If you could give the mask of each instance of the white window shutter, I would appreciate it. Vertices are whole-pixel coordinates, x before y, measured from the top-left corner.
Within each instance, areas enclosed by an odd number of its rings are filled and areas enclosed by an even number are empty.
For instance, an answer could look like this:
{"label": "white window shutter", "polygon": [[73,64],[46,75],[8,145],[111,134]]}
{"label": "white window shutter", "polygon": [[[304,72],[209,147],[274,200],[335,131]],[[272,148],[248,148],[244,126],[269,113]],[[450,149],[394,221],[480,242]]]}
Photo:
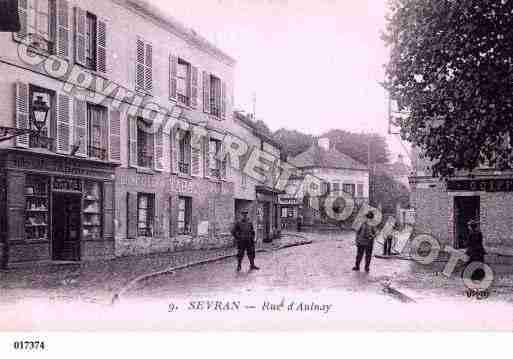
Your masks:
{"label": "white window shutter", "polygon": [[223,82],[221,84],[221,116],[224,120],[226,117],[227,110],[226,91],[226,84],[227,83]]}
{"label": "white window shutter", "polygon": [[203,160],[204,166],[204,177],[209,178],[210,176],[210,151],[209,153],[210,145],[210,140],[209,136],[205,136],[204,138],[203,136],[203,144],[204,162]]}
{"label": "white window shutter", "polygon": [[102,135],[101,142],[102,146],[101,147],[103,151],[102,152],[102,160],[108,160],[109,156],[110,131],[109,129],[110,125],[110,114],[107,108],[103,112],[103,114],[101,122],[101,137]]}
{"label": "white window shutter", "polygon": [[145,89],[147,93],[152,93],[153,89],[153,52],[152,45],[146,42],[145,47],[145,75],[144,73],[145,81]]}
{"label": "white window shutter", "polygon": [[159,129],[154,135],[155,136],[154,141],[154,169],[158,171],[162,171],[164,170],[163,159],[163,129],[161,125]]}
{"label": "white window shutter", "polygon": [[178,173],[178,153],[179,149],[178,144],[178,131],[172,130],[171,129],[171,133],[169,137],[170,141],[170,171],[175,174]]}
{"label": "white window shutter", "polygon": [[191,96],[190,100],[190,104],[193,109],[196,109],[198,105],[198,68],[194,66],[191,66],[191,80],[190,84],[191,88],[190,95]]}
{"label": "white window shutter", "polygon": [[96,46],[96,70],[103,73],[107,73],[107,24],[105,20],[97,18]]}
{"label": "white window shutter", "polygon": [[57,9],[56,20],[56,55],[64,59],[69,59],[70,55],[70,31],[69,8],[69,0],[57,0],[57,4],[56,9]]}
{"label": "white window shutter", "polygon": [[[21,82],[16,82],[16,105],[15,109],[16,119],[16,127],[22,129],[30,129],[29,104],[29,85]],[[28,148],[30,139],[29,134],[24,134],[15,138],[15,145],[18,147]]]}
{"label": "white window shutter", "polygon": [[137,40],[136,61],[136,72],[135,76],[136,90],[144,92],[146,87],[145,84],[145,46],[144,41],[138,38]]}
{"label": "white window shutter", "polygon": [[206,113],[210,113],[210,78],[209,74],[205,71],[204,70],[202,74],[203,86],[203,111]]}
{"label": "white window shutter", "polygon": [[25,42],[29,39],[27,39],[28,31],[28,1],[30,0],[18,0],[18,12],[20,24],[20,31],[15,33],[13,33],[14,39],[17,41]]}
{"label": "white window shutter", "polygon": [[177,101],[177,73],[178,59],[175,55],[170,55],[169,60],[169,71],[170,71],[169,75],[169,79],[170,83],[169,84],[170,88],[169,89],[170,93],[169,95],[171,100]]}
{"label": "white window shutter", "polygon": [[78,146],[78,150],[75,153],[77,156],[86,157],[88,148],[87,137],[87,102],[79,100],[75,98],[74,100],[73,111],[74,118],[73,125],[73,145]]}
{"label": "white window shutter", "polygon": [[132,167],[137,167],[138,165],[138,161],[137,156],[138,152],[137,145],[137,117],[133,116],[129,116],[128,118],[129,130],[129,142],[128,140],[129,146],[129,165]]}
{"label": "white window shutter", "polygon": [[75,50],[75,62],[81,65],[86,66],[86,38],[85,34],[86,30],[86,12],[82,9],[78,7],[74,7],[74,26],[75,42],[74,46]]}
{"label": "white window shutter", "polygon": [[57,152],[68,154],[70,153],[71,135],[72,120],[71,107],[71,98],[67,95],[60,93],[57,98],[57,145],[56,143]]}
{"label": "white window shutter", "polygon": [[110,161],[117,162],[121,162],[121,115],[120,111],[112,110],[109,117],[109,138],[110,136],[109,145],[109,157]]}

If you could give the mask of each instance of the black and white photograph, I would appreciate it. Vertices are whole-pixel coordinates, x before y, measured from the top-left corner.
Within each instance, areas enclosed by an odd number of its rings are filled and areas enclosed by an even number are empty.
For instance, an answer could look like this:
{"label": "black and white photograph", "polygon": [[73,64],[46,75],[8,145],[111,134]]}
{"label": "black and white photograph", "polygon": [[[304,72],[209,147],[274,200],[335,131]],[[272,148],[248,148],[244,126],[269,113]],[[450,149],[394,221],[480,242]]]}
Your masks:
{"label": "black and white photograph", "polygon": [[[412,332],[511,332],[513,328],[513,48],[513,0],[0,0],[0,332],[205,332],[397,331]],[[46,340],[22,335],[8,344],[12,353],[45,351]]]}

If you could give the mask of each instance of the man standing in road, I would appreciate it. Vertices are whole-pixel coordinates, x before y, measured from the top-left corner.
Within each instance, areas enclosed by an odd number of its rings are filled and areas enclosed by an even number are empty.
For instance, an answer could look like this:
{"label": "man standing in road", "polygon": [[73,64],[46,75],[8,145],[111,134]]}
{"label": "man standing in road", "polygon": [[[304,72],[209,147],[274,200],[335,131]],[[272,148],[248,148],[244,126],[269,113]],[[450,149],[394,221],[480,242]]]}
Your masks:
{"label": "man standing in road", "polygon": [[[368,273],[370,269],[370,265],[374,243],[374,239],[376,236],[376,232],[375,228],[371,226],[365,221],[357,232],[356,235],[356,243],[357,249],[356,262],[355,267],[352,268],[353,271],[359,271],[361,261],[365,253],[365,271]],[[372,220],[374,218],[374,214],[372,212],[368,212],[365,217],[369,220]]]}
{"label": "man standing in road", "polygon": [[259,268],[254,264],[255,256],[255,244],[254,240],[255,236],[255,232],[252,224],[249,220],[248,215],[248,211],[244,210],[241,213],[242,219],[236,222],[232,229],[231,233],[235,239],[237,245],[238,251],[237,257],[238,259],[237,271],[238,273],[241,269],[242,260],[246,251],[250,264],[250,270],[258,270]]}

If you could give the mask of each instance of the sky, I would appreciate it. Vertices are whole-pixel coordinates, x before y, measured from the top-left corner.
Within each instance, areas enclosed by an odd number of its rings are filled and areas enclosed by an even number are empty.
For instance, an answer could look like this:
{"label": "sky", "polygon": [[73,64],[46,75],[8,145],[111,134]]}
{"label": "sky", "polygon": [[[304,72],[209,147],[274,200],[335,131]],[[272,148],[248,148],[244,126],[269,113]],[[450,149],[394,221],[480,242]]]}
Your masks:
{"label": "sky", "polygon": [[273,131],[280,128],[295,129],[315,135],[337,128],[355,132],[376,132],[387,137],[393,160],[398,153],[406,153],[397,136],[388,135],[387,108],[387,95],[379,84],[384,78],[383,64],[387,61],[387,50],[380,37],[380,32],[385,26],[386,0],[149,0],[187,26],[191,27],[237,60],[235,72],[235,107],[253,113],[253,100],[256,96],[256,117],[264,120]]}

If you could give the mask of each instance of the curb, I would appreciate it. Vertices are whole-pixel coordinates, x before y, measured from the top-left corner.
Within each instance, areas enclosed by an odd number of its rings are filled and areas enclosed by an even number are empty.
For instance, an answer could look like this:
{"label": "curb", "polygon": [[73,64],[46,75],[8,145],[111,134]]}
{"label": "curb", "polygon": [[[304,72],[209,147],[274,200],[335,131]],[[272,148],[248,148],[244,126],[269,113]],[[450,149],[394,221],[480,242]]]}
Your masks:
{"label": "curb", "polygon": [[416,303],[416,301],[412,298],[408,296],[400,291],[387,284],[382,284],[383,288],[383,292],[392,296],[393,298],[398,300],[403,303]]}
{"label": "curb", "polygon": [[[117,293],[114,294],[111,300],[111,304],[113,305],[119,302],[121,295],[125,293],[137,283],[150,278],[157,277],[163,275],[170,274],[178,270],[189,268],[205,264],[212,263],[224,260],[230,258],[236,257],[236,253],[233,254],[220,256],[216,257],[193,262],[178,266],[166,269],[156,272],[146,274],[139,276],[132,280],[126,285],[120,289]],[[268,252],[272,252],[287,248],[311,244],[314,241],[308,240],[305,241],[282,245],[274,249],[266,249],[262,248],[256,249],[256,253]]]}

